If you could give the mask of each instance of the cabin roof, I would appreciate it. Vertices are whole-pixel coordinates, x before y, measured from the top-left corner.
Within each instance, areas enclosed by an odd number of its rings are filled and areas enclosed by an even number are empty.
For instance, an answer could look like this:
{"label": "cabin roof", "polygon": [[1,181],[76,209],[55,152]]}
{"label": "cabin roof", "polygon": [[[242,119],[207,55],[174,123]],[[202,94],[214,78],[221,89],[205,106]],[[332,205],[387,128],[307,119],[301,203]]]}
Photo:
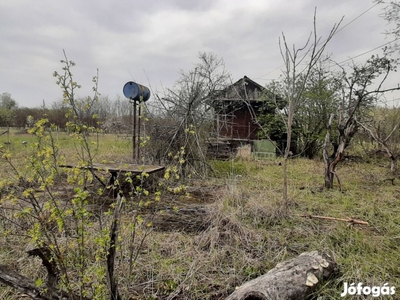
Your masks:
{"label": "cabin roof", "polygon": [[223,103],[231,103],[227,105],[241,106],[245,106],[244,100],[249,103],[255,104],[262,103],[260,99],[263,90],[266,88],[252,80],[248,77],[244,76],[232,84],[219,91],[216,91],[213,97],[213,106],[216,107]]}
{"label": "cabin roof", "polygon": [[[242,101],[243,96],[247,93],[247,96],[251,96],[246,98],[246,101],[259,101],[259,97],[260,97],[263,90],[266,90],[263,86],[252,80],[246,76],[242,77],[234,83],[228,86],[221,90],[216,91],[215,95],[214,100],[219,101]],[[253,92],[256,90],[258,91],[256,99],[255,100]],[[246,91],[246,93],[243,92]]]}

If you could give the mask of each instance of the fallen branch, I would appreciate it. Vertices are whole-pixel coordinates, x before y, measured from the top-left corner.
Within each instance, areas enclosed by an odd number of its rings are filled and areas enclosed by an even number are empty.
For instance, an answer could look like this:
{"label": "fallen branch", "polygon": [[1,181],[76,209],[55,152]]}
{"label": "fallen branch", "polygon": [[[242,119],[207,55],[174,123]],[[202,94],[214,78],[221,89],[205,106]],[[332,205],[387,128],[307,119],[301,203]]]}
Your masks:
{"label": "fallen branch", "polygon": [[58,284],[59,278],[60,273],[52,252],[49,247],[43,247],[41,248],[37,248],[27,251],[30,257],[31,256],[35,256],[39,257],[42,261],[43,266],[46,268],[47,272],[47,285],[50,287],[54,287]]}
{"label": "fallen branch", "polygon": [[388,179],[384,179],[383,182],[387,181],[391,181],[392,185],[396,185],[394,183],[395,178],[386,178]]}
{"label": "fallen branch", "polygon": [[331,220],[334,221],[342,221],[347,222],[351,225],[357,224],[360,225],[367,225],[368,227],[369,223],[368,222],[351,218],[340,218],[324,216],[312,215],[307,214],[299,215],[297,214],[293,216],[295,216],[313,219]]}
{"label": "fallen branch", "polygon": [[303,253],[293,259],[280,263],[274,268],[267,273],[244,284],[235,290],[226,300],[247,300],[251,299],[264,300],[287,300],[294,299],[298,300],[305,299],[314,291],[318,283],[328,278],[337,271],[336,263],[328,255],[315,251]]}
{"label": "fallen branch", "polygon": [[0,282],[8,286],[12,287],[16,289],[23,294],[29,296],[31,299],[40,300],[79,299],[86,300],[90,299],[85,297],[80,297],[76,295],[70,295],[65,292],[57,290],[55,288],[44,285],[40,287],[37,286],[34,281],[12,270],[11,266],[0,265]]}

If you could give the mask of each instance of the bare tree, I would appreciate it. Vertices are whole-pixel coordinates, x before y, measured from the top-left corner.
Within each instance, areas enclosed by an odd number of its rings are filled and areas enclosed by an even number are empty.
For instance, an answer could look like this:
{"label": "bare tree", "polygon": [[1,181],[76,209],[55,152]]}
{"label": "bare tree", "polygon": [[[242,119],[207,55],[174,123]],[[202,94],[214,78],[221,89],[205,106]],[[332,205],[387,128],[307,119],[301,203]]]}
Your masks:
{"label": "bare tree", "polygon": [[[202,142],[209,131],[207,127],[212,125],[213,119],[213,113],[211,103],[214,94],[225,87],[228,81],[229,75],[225,69],[224,61],[213,54],[209,53],[199,53],[200,62],[196,64],[194,69],[188,72],[181,71],[181,75],[174,88],[168,89],[163,97],[158,97],[158,104],[163,108],[158,110],[159,116],[164,119],[163,123],[167,125],[167,133],[157,132],[165,138],[168,146],[163,149],[165,158],[169,152],[174,152],[179,151],[182,147],[186,148],[186,158],[187,166],[194,166],[195,163],[204,163],[205,159],[204,147]],[[161,128],[156,129],[161,131]]]}
{"label": "bare tree", "polygon": [[[284,169],[283,173],[284,177],[283,188],[283,199],[286,204],[288,201],[288,189],[287,162],[291,149],[292,127],[296,106],[301,104],[301,98],[306,87],[306,83],[312,70],[323,54],[326,47],[337,31],[342,20],[338,23],[334,24],[327,38],[323,41],[317,34],[316,8],[314,14],[313,30],[308,39],[303,47],[297,49],[295,45],[291,47],[287,43],[285,34],[282,34],[282,39],[279,40],[280,51],[284,64],[283,76],[284,84],[284,96],[287,100],[288,104],[288,112],[287,119],[284,120],[286,126],[287,136],[286,147],[284,153]],[[305,65],[303,64],[307,61]]]}
{"label": "bare tree", "polygon": [[396,171],[397,165],[397,158],[399,154],[399,134],[396,132],[400,125],[400,112],[399,108],[391,108],[386,107],[382,108],[375,108],[376,114],[374,114],[373,119],[369,122],[358,122],[359,125],[367,132],[369,136],[385,150],[390,160],[390,170],[392,173]]}
{"label": "bare tree", "polygon": [[394,53],[400,51],[400,46],[398,43],[400,36],[400,2],[396,0],[385,1],[383,0],[374,0],[375,3],[383,5],[383,12],[381,16],[390,24],[395,26],[394,27],[386,31],[385,34],[394,38],[393,42],[387,43],[389,44],[385,50],[389,53]]}
{"label": "bare tree", "polygon": [[212,118],[210,102],[212,101],[212,96],[215,92],[220,90],[225,87],[228,81],[229,75],[226,71],[223,59],[219,59],[216,55],[209,53],[199,53],[200,62],[196,65],[194,69],[187,72],[181,70],[181,76],[173,89],[168,89],[166,94],[162,100],[166,102],[165,106],[167,114],[184,121],[185,126],[201,122],[206,119],[210,120]]}

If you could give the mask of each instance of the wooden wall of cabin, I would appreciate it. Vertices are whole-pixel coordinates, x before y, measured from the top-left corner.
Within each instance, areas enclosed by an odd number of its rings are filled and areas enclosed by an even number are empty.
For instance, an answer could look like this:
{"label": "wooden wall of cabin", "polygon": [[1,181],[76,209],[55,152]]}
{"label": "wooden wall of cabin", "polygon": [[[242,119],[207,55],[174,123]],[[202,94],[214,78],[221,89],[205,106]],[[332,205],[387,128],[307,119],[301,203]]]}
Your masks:
{"label": "wooden wall of cabin", "polygon": [[257,134],[259,128],[252,119],[252,115],[247,107],[243,107],[227,115],[223,116],[219,114],[216,126],[219,133],[219,138],[244,139],[249,139],[251,140],[258,139]]}

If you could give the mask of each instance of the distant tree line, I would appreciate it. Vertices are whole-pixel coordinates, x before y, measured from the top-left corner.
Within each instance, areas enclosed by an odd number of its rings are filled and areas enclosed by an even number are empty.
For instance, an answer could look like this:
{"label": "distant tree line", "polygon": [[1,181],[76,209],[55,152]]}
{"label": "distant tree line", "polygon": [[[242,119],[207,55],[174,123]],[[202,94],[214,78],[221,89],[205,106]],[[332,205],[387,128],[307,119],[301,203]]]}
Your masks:
{"label": "distant tree line", "polygon": [[[0,97],[0,127],[9,127],[25,128],[33,126],[34,122],[44,117],[48,119],[50,124],[55,124],[59,129],[64,130],[68,121],[68,113],[69,109],[67,105],[60,100],[53,103],[48,107],[45,106],[32,108],[24,107],[19,107],[17,101],[13,99],[9,93],[3,93]],[[128,100],[118,95],[113,100],[108,96],[102,96],[91,106],[89,110],[82,108],[78,113],[81,120],[87,125],[113,132],[118,131],[127,131],[131,122],[131,105]],[[93,115],[97,115],[97,119],[93,119]],[[82,103],[85,99],[81,99]]]}

